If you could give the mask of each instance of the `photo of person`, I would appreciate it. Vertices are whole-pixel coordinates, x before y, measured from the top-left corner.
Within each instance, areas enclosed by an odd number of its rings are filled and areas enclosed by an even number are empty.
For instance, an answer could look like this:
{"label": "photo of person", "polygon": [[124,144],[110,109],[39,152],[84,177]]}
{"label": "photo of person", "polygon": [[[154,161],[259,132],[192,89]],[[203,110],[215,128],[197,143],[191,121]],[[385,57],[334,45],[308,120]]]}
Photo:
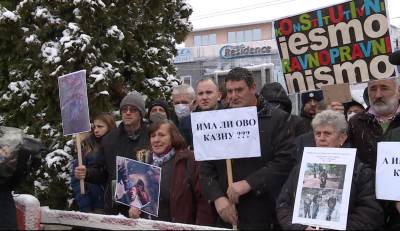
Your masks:
{"label": "photo of person", "polygon": [[299,217],[310,219],[314,219],[330,221],[340,221],[340,211],[341,201],[343,190],[327,189],[307,188],[303,188],[301,199],[301,203],[299,211],[298,210]]}
{"label": "photo of person", "polygon": [[146,213],[156,216],[158,215],[158,211],[160,188],[160,181],[161,169],[158,167],[118,156],[116,161],[117,165],[117,179],[115,189],[115,198],[116,202],[135,207]]}
{"label": "photo of person", "polygon": [[318,188],[343,189],[343,185],[346,171],[346,165],[330,164],[322,164],[308,163],[307,166],[304,177],[304,187],[313,188]]}

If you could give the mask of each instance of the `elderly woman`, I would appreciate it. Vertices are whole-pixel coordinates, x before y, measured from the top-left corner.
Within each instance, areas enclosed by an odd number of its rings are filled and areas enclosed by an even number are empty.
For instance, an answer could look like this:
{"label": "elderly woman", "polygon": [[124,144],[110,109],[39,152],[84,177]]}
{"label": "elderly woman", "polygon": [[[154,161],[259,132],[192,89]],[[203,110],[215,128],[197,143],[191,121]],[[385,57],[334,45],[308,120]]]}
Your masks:
{"label": "elderly woman", "polygon": [[[368,229],[373,230],[382,228],[384,223],[383,211],[380,205],[375,198],[375,192],[374,179],[372,171],[367,165],[356,160],[353,175],[350,197],[347,225],[346,229],[354,230],[364,230]],[[326,110],[316,115],[312,122],[312,126],[313,130],[316,147],[330,147],[334,148],[347,147],[351,146],[345,143],[347,136],[347,123],[344,114],[330,110]],[[294,168],[282,189],[277,201],[277,217],[280,224],[284,230],[313,230],[313,227],[297,224],[293,224],[292,221],[294,204],[295,200],[300,168],[300,164]]]}
{"label": "elderly woman", "polygon": [[[162,168],[161,175],[160,197],[159,204],[159,213],[157,218],[151,218],[164,221],[202,225],[214,225],[216,214],[213,209],[213,207],[201,194],[199,179],[199,165],[195,162],[193,152],[189,150],[187,144],[177,128],[172,121],[166,120],[160,120],[153,123],[149,129],[149,134],[151,149],[150,156],[148,157],[149,163],[158,166]],[[140,217],[140,212],[136,207],[131,207],[129,211],[129,216],[135,218]]]}

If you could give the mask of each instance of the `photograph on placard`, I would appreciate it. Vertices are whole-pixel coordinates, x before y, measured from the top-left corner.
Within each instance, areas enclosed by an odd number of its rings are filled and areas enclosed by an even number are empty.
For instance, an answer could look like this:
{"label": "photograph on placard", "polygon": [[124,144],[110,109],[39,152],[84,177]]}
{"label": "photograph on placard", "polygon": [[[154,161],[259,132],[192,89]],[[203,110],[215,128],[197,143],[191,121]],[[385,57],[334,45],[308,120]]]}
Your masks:
{"label": "photograph on placard", "polygon": [[327,164],[309,163],[305,172],[304,179],[304,187],[311,188],[324,188],[339,189],[343,189],[344,178],[346,171],[346,165]]}
{"label": "photograph on placard", "polygon": [[340,220],[340,213],[342,197],[343,190],[328,189],[314,188],[308,188],[304,187],[302,191],[301,198],[300,206],[298,212],[298,216],[303,218],[323,220],[330,221],[336,221],[336,222]]}
{"label": "photograph on placard", "polygon": [[64,135],[68,135],[90,131],[91,129],[89,113],[88,104],[87,92],[86,79],[86,71],[83,70],[65,75],[58,78],[59,93],[63,132]]}
{"label": "photograph on placard", "polygon": [[143,212],[147,213],[153,216],[158,216],[159,199],[160,191],[161,168],[141,162],[118,156],[116,162],[117,168],[117,175],[114,198],[116,202],[129,206],[135,207],[139,209]]}

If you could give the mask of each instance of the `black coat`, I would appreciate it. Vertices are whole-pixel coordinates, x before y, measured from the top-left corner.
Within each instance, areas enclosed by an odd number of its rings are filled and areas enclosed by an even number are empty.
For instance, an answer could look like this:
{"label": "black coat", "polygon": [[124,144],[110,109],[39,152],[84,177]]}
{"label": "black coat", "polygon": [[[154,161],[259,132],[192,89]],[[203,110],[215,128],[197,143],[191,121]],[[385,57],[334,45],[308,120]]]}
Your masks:
{"label": "black coat", "polygon": [[126,132],[122,123],[117,127],[104,136],[101,143],[101,147],[99,148],[98,157],[87,169],[86,181],[96,184],[106,183],[107,184],[105,192],[105,210],[106,214],[116,214],[121,213],[127,216],[129,207],[122,205],[113,203],[112,198],[112,192],[111,188],[113,180],[116,180],[116,156],[120,156],[136,160],[137,151],[148,149],[148,129],[143,123],[137,138],[130,138]]}
{"label": "black coat", "polygon": [[[246,180],[251,187],[251,191],[245,195],[240,197],[239,202],[236,206],[238,213],[239,229],[272,229],[276,227],[275,202],[281,187],[285,181],[295,162],[291,157],[291,154],[294,150],[293,139],[294,137],[286,122],[288,114],[279,109],[264,108],[259,110],[258,117],[261,147],[261,157],[255,158],[244,158],[232,160],[233,178],[234,182]],[[220,197],[226,196],[228,185],[225,160],[201,161],[200,174],[200,180],[202,189],[204,194],[209,200],[214,201]]]}
{"label": "black coat", "polygon": [[377,154],[377,142],[383,141],[386,134],[391,130],[395,128],[400,127],[400,114],[396,114],[395,118],[391,121],[389,126],[386,132],[384,132],[374,115],[366,112],[355,114],[350,120],[348,126],[348,138],[349,142],[353,144],[357,149],[357,157],[362,161],[369,164],[374,170],[376,166]]}
{"label": "black coat", "polygon": [[[347,224],[346,230],[374,230],[381,229],[384,224],[384,219],[383,210],[380,204],[375,198],[375,181],[373,172],[368,165],[356,160],[356,161],[353,173],[353,177],[350,195]],[[297,224],[292,224],[293,211],[300,169],[300,164],[294,168],[285,184],[284,185],[277,201],[277,205],[276,210],[279,223],[284,230],[304,230],[308,226]]]}
{"label": "black coat", "polygon": [[11,192],[12,190],[9,186],[9,185],[4,184],[0,184],[0,230],[16,230],[17,228],[16,211],[15,203]]}

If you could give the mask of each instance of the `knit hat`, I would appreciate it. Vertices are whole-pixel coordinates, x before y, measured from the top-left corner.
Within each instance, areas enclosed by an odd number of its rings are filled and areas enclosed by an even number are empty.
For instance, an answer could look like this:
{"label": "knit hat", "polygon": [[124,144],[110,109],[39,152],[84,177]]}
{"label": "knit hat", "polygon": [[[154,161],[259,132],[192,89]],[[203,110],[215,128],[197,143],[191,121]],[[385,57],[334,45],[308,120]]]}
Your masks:
{"label": "knit hat", "polygon": [[163,100],[153,100],[155,101],[150,102],[147,108],[148,108],[148,115],[146,116],[149,116],[150,112],[153,107],[158,106],[162,107],[165,111],[169,120],[170,116],[170,109],[167,101]]}
{"label": "knit hat", "polygon": [[323,100],[323,95],[322,91],[314,91],[310,92],[302,93],[301,96],[302,105],[304,105],[309,101],[312,99],[313,99],[319,102]]}
{"label": "knit hat", "polygon": [[141,113],[142,117],[144,117],[145,113],[145,103],[144,99],[142,95],[136,91],[135,91],[128,93],[121,101],[120,106],[120,110],[123,106],[128,105],[135,106]]}

